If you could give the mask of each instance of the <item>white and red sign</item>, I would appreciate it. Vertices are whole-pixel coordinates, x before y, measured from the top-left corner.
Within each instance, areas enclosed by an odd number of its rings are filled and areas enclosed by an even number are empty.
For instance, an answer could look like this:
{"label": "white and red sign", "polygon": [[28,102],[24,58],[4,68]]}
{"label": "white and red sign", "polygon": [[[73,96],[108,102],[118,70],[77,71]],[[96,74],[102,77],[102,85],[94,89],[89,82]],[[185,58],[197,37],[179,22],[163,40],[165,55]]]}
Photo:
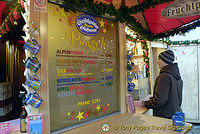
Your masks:
{"label": "white and red sign", "polygon": [[34,11],[39,12],[47,12],[47,0],[34,0]]}

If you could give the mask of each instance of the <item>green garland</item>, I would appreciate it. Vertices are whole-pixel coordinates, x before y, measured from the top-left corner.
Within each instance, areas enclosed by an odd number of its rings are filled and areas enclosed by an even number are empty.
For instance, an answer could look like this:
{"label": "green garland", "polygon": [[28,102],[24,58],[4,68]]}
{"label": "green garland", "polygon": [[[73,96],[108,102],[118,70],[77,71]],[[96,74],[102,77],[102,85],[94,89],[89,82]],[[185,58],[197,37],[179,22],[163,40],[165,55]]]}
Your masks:
{"label": "green garland", "polygon": [[142,50],[143,48],[146,52],[147,53],[143,52],[144,62],[145,62],[147,67],[146,66],[147,71],[146,69],[147,78],[150,74],[149,69],[149,56],[148,58],[149,54],[148,49],[149,51],[148,46],[146,40],[142,39],[143,38],[138,35],[137,34],[137,38],[133,38],[132,36],[128,35],[126,35],[126,39],[133,42],[134,44],[140,42],[141,42]]}
{"label": "green garland", "polygon": [[196,27],[200,27],[200,19],[196,20],[196,22],[184,28],[177,28],[177,29],[170,32],[169,30],[167,33],[162,33],[155,35],[154,35],[152,39],[154,40],[158,40],[158,39],[167,37],[177,35],[181,32],[183,34],[192,30],[196,28]]}
{"label": "green garland", "polygon": [[174,31],[170,32],[157,34],[153,34],[149,31],[148,30],[143,28],[141,24],[137,21],[137,19],[132,16],[131,15],[131,14],[135,14],[139,12],[143,12],[145,10],[143,9],[148,9],[151,7],[153,7],[160,4],[170,2],[175,0],[143,0],[143,2],[138,5],[131,7],[130,8],[124,5],[121,6],[120,9],[116,9],[112,3],[108,5],[102,3],[94,2],[94,0],[64,0],[64,3],[60,6],[63,7],[64,7],[65,11],[67,11],[71,10],[75,12],[78,11],[86,12],[86,13],[100,16],[108,14],[111,16],[115,16],[121,23],[125,23],[130,26],[130,28],[137,32],[138,33],[144,38],[150,41],[161,38],[166,37],[177,34],[181,30],[182,33],[188,32],[191,29],[193,29],[199,26],[200,26],[200,22],[198,22],[192,25],[182,29],[178,29]]}
{"label": "green garland", "polygon": [[[0,30],[0,38],[1,38],[15,27],[14,22],[15,21],[19,20],[22,16],[21,17],[21,12],[25,11],[24,10],[21,6],[21,5],[22,4],[18,3],[14,5],[12,9],[11,9],[9,14],[7,16],[3,22],[1,27]],[[17,19],[15,19],[14,14],[13,15],[14,11],[16,11],[18,16],[17,15]]]}
{"label": "green garland", "polygon": [[[116,9],[113,4],[111,4],[107,5],[100,2],[101,3],[94,2],[94,0],[65,0],[64,4],[61,6],[64,7],[65,11],[69,11],[69,9],[76,12],[77,11],[81,11],[86,12],[86,13],[95,15],[102,16],[106,14],[108,14],[111,16],[115,16],[121,23],[125,23],[131,25],[131,28],[138,32],[138,33],[142,35],[146,38],[151,37],[151,33],[146,29],[144,29],[140,23],[134,17],[129,14],[132,14],[133,12],[133,8],[132,10],[129,8],[125,6],[120,7],[120,9]],[[141,11],[140,9],[135,7],[137,9],[137,13],[138,12],[142,11],[142,8]]]}
{"label": "green garland", "polygon": [[141,42],[142,46],[142,50],[143,49],[147,51],[147,55],[143,52],[144,61],[146,64],[148,68],[146,68],[147,77],[150,76],[149,67],[149,56],[148,58],[149,55],[148,50],[148,46],[146,41],[142,41],[144,42]]}
{"label": "green garland", "polygon": [[196,40],[190,41],[189,40],[183,41],[172,41],[168,38],[164,38],[160,39],[154,41],[159,41],[167,44],[168,45],[185,45],[196,44],[200,44],[200,40]]}

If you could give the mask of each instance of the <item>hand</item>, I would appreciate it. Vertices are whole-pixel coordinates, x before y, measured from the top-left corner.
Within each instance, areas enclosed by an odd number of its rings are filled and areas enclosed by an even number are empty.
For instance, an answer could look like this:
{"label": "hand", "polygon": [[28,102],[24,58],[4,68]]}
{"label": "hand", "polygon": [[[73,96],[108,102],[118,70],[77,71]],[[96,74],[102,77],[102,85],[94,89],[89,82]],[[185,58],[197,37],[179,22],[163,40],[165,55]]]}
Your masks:
{"label": "hand", "polygon": [[142,107],[142,101],[136,100],[135,99],[134,104],[136,107]]}

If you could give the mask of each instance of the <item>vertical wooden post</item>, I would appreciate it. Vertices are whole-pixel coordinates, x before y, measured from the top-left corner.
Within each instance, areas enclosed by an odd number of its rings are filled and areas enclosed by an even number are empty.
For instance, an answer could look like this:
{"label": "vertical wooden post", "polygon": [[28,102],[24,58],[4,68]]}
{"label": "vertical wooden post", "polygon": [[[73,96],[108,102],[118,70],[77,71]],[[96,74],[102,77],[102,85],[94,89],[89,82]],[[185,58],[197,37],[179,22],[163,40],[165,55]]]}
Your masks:
{"label": "vertical wooden post", "polygon": [[125,29],[122,29],[121,27],[122,23],[120,23],[118,24],[119,34],[119,77],[120,75],[119,80],[120,87],[119,85],[120,95],[120,105],[121,113],[125,113],[126,111],[126,81],[127,83],[126,78],[126,36]]}
{"label": "vertical wooden post", "polygon": [[[35,26],[39,29],[39,35],[36,37],[35,38],[41,46],[41,48],[37,56],[38,59],[41,64],[41,66],[37,73],[37,74],[42,82],[42,84],[39,90],[38,91],[39,94],[43,100],[43,101],[40,107],[39,108],[39,113],[43,113],[43,115],[44,121],[43,119],[44,125],[43,123],[44,134],[50,134],[50,119],[49,100],[49,86],[48,61],[48,12],[44,13],[45,12],[35,12],[34,9],[34,0],[31,0],[30,18],[30,22],[34,22]],[[48,5],[47,6],[48,8]]]}
{"label": "vertical wooden post", "polygon": [[149,75],[150,83],[150,95],[153,95],[153,89],[155,81],[154,83],[153,67],[154,65],[153,62],[153,51],[151,45],[152,44],[148,41],[147,43],[149,48],[149,67],[150,77]]}

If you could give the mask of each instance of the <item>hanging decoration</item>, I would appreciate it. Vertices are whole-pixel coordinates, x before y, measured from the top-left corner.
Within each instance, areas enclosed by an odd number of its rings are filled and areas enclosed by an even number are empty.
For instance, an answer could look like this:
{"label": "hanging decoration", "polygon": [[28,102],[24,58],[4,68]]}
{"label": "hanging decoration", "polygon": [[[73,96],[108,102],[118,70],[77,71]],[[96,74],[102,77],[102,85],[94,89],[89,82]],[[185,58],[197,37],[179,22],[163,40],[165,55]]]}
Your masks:
{"label": "hanging decoration", "polygon": [[37,28],[34,24],[35,23],[31,22],[30,27],[27,27],[28,33],[34,35],[36,35],[37,36],[39,32]]}
{"label": "hanging decoration", "polygon": [[127,70],[130,71],[133,69],[134,65],[134,63],[129,61],[127,61]]}
{"label": "hanging decoration", "polygon": [[127,51],[127,60],[130,61],[134,55],[135,54],[131,51]]}
{"label": "hanging decoration", "polygon": [[135,87],[135,84],[133,83],[128,82],[128,88],[127,88],[129,93],[132,93]]}
{"label": "hanging decoration", "polygon": [[26,98],[25,103],[26,103],[33,106],[34,107],[38,108],[41,104],[42,102],[42,100],[39,95],[35,90],[33,93],[29,93],[27,97]]}
{"label": "hanging decoration", "polygon": [[146,68],[147,78],[150,74],[149,69],[149,59],[148,55],[149,57],[148,51],[148,47],[147,42],[138,35],[134,38],[132,36],[128,35],[126,35],[126,39],[134,43],[136,43],[140,42],[143,50],[143,58],[145,59],[143,59],[145,66],[146,64]]}
{"label": "hanging decoration", "polygon": [[30,39],[32,40],[28,39],[24,45],[24,47],[23,48],[28,50],[33,53],[36,54],[38,53],[41,47],[38,42],[34,39]]}
{"label": "hanging decoration", "polygon": [[[32,112],[36,113],[35,109],[33,108],[39,108],[43,100],[42,100],[40,96],[36,91],[38,91],[41,86],[42,83],[38,76],[36,74],[41,65],[38,60],[36,56],[38,53],[41,47],[41,46],[34,37],[36,39],[39,34],[39,30],[35,24],[34,22],[30,22],[30,3],[26,1],[26,2],[23,3],[25,11],[25,13],[22,13],[22,15],[26,23],[23,28],[24,33],[25,31],[26,36],[21,36],[24,38],[25,42],[24,46],[23,47],[25,51],[26,59],[24,63],[24,64],[26,68],[24,74],[26,77],[26,82],[22,85],[26,88],[27,92],[26,98],[25,101],[27,105],[27,108],[31,109],[28,114],[32,114]],[[31,107],[32,105],[32,109]]]}
{"label": "hanging decoration", "polygon": [[36,91],[40,88],[42,82],[40,80],[38,76],[34,74],[33,76],[29,76],[26,80],[25,85],[29,87],[30,87]]}
{"label": "hanging decoration", "polygon": [[29,69],[35,73],[36,73],[38,69],[39,69],[41,65],[36,57],[28,57],[25,62],[25,64],[24,62],[25,67]]}

